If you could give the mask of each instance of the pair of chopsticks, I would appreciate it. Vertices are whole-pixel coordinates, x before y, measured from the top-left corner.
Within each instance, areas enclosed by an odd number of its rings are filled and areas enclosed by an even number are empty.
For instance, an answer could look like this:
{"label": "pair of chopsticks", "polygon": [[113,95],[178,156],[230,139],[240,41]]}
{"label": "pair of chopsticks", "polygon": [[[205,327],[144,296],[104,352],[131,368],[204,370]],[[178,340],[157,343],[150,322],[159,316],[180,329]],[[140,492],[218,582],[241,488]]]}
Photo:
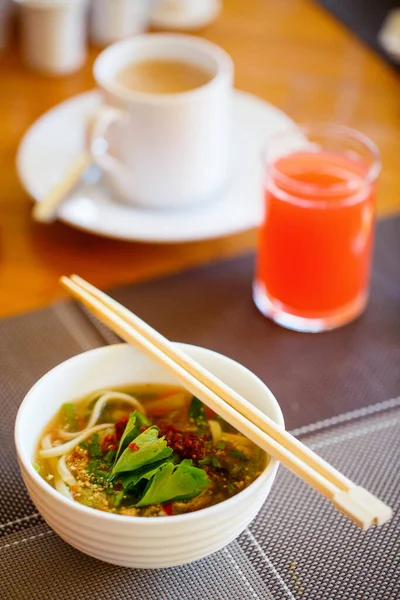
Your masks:
{"label": "pair of chopsticks", "polygon": [[163,336],[126,308],[78,276],[73,274],[70,278],[61,276],[60,283],[66,289],[101,321],[125,341],[143,351],[171,372],[182,384],[186,389],[196,396],[231,425],[320,493],[331,501],[336,508],[365,530],[375,524],[380,525],[388,521],[392,515],[393,510],[365,489],[355,484],[263,413],[244,398],[183,352],[177,348]]}

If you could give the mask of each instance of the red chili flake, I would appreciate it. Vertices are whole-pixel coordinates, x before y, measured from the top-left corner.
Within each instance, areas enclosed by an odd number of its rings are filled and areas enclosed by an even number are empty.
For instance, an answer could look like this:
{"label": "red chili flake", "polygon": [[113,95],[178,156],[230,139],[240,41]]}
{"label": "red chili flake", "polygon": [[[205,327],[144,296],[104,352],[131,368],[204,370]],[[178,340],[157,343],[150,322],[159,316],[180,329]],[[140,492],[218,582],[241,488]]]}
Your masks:
{"label": "red chili flake", "polygon": [[112,444],[108,446],[108,450],[112,450],[116,451],[118,448],[118,446],[114,444]]}
{"label": "red chili flake", "polygon": [[140,430],[142,433],[148,429],[149,427],[145,425],[141,427]]}
{"label": "red chili flake", "polygon": [[111,446],[115,441],[115,436],[111,434],[107,434],[104,439],[101,445],[101,449],[104,454],[110,449],[112,449]]}
{"label": "red chili flake", "polygon": [[178,430],[173,426],[165,424],[160,424],[160,431],[159,435],[164,436],[166,441],[169,446],[183,458],[190,458],[196,460],[204,458],[205,454],[205,441],[202,436],[199,436],[192,432],[182,432]]}
{"label": "red chili flake", "polygon": [[135,451],[139,450],[139,446],[134,442],[131,442],[128,446],[128,447],[131,451]]}
{"label": "red chili flake", "polygon": [[170,502],[163,504],[162,507],[164,511],[168,516],[172,516],[173,514],[173,506],[171,500]]}
{"label": "red chili flake", "polygon": [[122,436],[129,418],[129,416],[128,415],[124,415],[120,417],[120,418],[115,424],[115,430],[116,440],[118,441],[120,440]]}

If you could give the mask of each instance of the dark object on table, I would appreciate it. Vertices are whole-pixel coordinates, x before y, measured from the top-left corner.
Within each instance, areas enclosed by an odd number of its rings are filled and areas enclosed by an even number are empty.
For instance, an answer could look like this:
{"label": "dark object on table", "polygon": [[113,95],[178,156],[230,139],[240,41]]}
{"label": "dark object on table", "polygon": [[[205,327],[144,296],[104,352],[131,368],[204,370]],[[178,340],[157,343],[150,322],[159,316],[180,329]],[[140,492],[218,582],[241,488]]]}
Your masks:
{"label": "dark object on table", "polygon": [[399,1],[393,0],[319,0],[320,4],[330,11],[335,17],[341,21],[354,33],[373,49],[386,61],[400,71],[400,65],[395,62],[384,50],[380,44],[378,38],[379,32],[388,13],[392,10],[399,7]]}

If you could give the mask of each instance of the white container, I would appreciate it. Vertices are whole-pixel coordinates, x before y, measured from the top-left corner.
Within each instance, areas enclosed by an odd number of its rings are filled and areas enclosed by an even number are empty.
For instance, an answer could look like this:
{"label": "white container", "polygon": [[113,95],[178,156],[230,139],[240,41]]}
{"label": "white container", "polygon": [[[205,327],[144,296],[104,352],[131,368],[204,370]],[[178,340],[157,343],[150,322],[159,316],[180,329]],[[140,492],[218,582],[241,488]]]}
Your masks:
{"label": "white container", "polygon": [[218,16],[222,8],[222,4],[221,0],[153,0],[150,13],[150,22],[151,26],[161,29],[181,31],[193,31],[204,28],[212,23]]}
{"label": "white container", "polygon": [[23,59],[28,66],[43,73],[54,75],[63,75],[72,73],[80,68],[84,64],[86,57],[87,12],[88,0],[15,0],[20,6],[22,25],[22,47]]}
{"label": "white container", "polygon": [[[23,478],[29,493],[38,510],[46,521],[62,539],[81,551],[100,560],[132,568],[162,568],[188,563],[206,556],[222,548],[238,536],[255,517],[269,494],[279,463],[272,458],[262,474],[243,491],[219,504],[196,512],[168,517],[131,517],[108,513],[84,506],[65,497],[43,480],[33,467],[34,454],[41,432],[63,403],[73,400],[97,389],[142,382],[165,383],[177,383],[171,375],[137,350],[125,344],[119,344],[90,351],[79,355],[61,364],[42,377],[27,394],[18,412],[15,428],[15,440],[18,458]],[[283,416],[276,400],[268,388],[249,370],[230,359],[209,350],[183,344],[176,345],[241,394],[283,427]]]}
{"label": "white container", "polygon": [[91,39],[94,44],[103,47],[119,40],[142,32],[147,28],[149,15],[149,8],[150,0],[93,0],[92,4],[90,21]]}
{"label": "white container", "polygon": [[[151,208],[177,207],[208,200],[223,189],[231,177],[231,108],[234,66],[231,57],[219,46],[198,37],[179,34],[152,33],[133,37],[114,44],[103,51],[94,63],[94,75],[107,103],[95,118],[92,133],[94,156],[109,184],[119,196],[129,202]],[[209,71],[211,79],[201,87],[178,93],[160,94],[129,90],[116,82],[115,76],[124,66],[146,59],[182,60]]]}

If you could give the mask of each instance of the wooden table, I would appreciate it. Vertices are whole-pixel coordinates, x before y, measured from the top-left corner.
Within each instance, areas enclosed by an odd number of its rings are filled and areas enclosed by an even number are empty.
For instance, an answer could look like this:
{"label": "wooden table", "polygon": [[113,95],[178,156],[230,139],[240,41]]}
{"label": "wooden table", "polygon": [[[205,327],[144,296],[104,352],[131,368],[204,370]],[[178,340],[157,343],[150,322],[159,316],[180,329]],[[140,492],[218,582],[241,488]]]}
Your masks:
{"label": "wooden table", "polygon": [[[236,65],[236,86],[261,97],[280,107],[295,120],[332,120],[358,128],[373,138],[380,148],[384,165],[378,197],[378,215],[385,216],[400,211],[400,83],[395,73],[322,9],[308,0],[225,0],[223,15],[201,34],[223,46],[232,56]],[[56,278],[63,273],[76,272],[102,287],[141,280],[251,249],[256,241],[254,231],[214,241],[176,245],[152,245],[121,242],[103,239],[77,231],[60,223],[45,227],[33,223],[30,218],[31,202],[19,184],[15,170],[15,154],[20,140],[26,129],[42,114],[56,104],[95,85],[90,70],[97,51],[92,50],[86,65],[78,74],[62,79],[50,79],[25,71],[13,50],[3,58],[0,68],[0,221],[1,231],[0,262],[0,315],[4,316],[44,305],[63,295]]]}

